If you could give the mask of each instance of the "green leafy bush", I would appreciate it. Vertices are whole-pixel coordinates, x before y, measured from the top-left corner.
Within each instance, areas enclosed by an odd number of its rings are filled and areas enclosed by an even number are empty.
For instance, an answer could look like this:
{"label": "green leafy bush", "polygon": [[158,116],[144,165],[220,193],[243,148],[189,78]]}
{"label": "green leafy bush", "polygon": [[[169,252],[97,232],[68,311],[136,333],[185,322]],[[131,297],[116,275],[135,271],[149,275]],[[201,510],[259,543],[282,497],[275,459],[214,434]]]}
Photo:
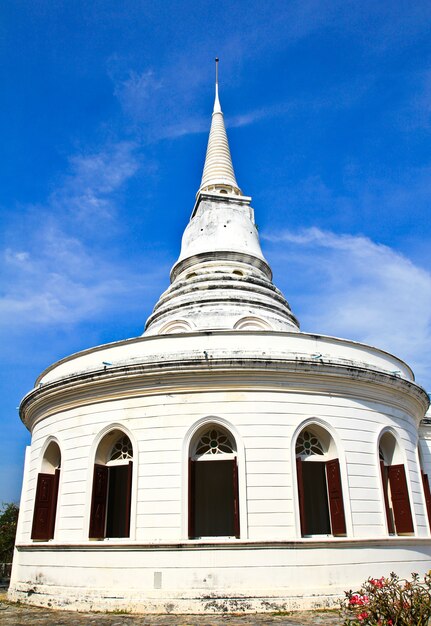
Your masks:
{"label": "green leafy bush", "polygon": [[425,626],[431,623],[431,571],[421,580],[418,574],[413,573],[410,581],[398,577],[395,573],[391,573],[389,577],[377,579],[369,578],[357,592],[349,591],[342,603],[342,615],[344,619],[343,626]]}
{"label": "green leafy bush", "polygon": [[0,563],[11,563],[12,561],[16,530],[19,510],[17,505],[13,503],[2,503],[0,511]]}

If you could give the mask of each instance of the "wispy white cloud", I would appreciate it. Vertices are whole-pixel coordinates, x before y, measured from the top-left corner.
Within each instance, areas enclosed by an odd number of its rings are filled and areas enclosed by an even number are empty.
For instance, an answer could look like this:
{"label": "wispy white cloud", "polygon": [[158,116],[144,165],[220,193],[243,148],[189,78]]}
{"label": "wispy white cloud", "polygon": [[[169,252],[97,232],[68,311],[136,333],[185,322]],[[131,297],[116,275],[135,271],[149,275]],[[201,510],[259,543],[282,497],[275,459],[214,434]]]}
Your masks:
{"label": "wispy white cloud", "polygon": [[7,284],[3,284],[3,293],[0,299],[0,325],[6,327],[13,321],[14,328],[30,326],[71,323],[76,323],[95,312],[104,298],[118,290],[119,286],[116,280],[109,280],[113,276],[102,278],[100,272],[107,269],[105,262],[102,267],[79,240],[68,236],[58,228],[44,227],[36,235],[35,239],[25,242],[29,249],[24,251],[7,248],[3,253],[3,261],[8,278]]}
{"label": "wispy white cloud", "polygon": [[144,119],[148,113],[148,110],[152,108],[152,103],[158,91],[163,92],[165,87],[161,78],[155,76],[155,71],[151,69],[147,69],[140,73],[132,69],[125,78],[117,81],[114,87],[114,94],[120,101],[126,113],[136,120]]}
{"label": "wispy white cloud", "polygon": [[190,117],[185,116],[184,118],[171,124],[166,124],[161,127],[154,138],[155,140],[166,139],[174,139],[190,135],[204,133],[208,133],[209,129],[209,118],[199,117],[200,116]]}
{"label": "wispy white cloud", "polygon": [[354,339],[385,349],[406,360],[414,369],[420,382],[431,387],[431,366],[427,352],[431,338],[431,273],[415,264],[404,255],[389,247],[375,242],[364,236],[342,235],[314,228],[299,231],[284,231],[278,235],[266,233],[263,238],[270,244],[271,258],[275,270],[286,277],[286,285],[280,285],[296,307],[304,330]]}
{"label": "wispy white cloud", "polygon": [[48,200],[49,207],[55,211],[62,210],[76,219],[91,221],[102,219],[111,218],[115,212],[115,202],[116,194],[127,180],[131,178],[138,170],[140,166],[139,160],[136,155],[137,144],[129,140],[108,144],[101,149],[92,153],[77,154],[70,157],[68,171],[58,186],[51,194]]}
{"label": "wispy white cloud", "polygon": [[35,238],[27,242],[27,250],[6,248],[1,255],[7,281],[3,280],[0,302],[0,328],[32,333],[36,327],[48,327],[54,324],[57,328],[106,317],[108,310],[110,318],[117,311],[133,310],[140,306],[138,294],[145,300],[148,290],[152,298],[156,297],[153,291],[161,281],[160,268],[152,267],[146,272],[137,273],[132,263],[128,264],[126,260],[117,262],[76,238],[67,235],[59,226],[49,225],[35,233]]}
{"label": "wispy white cloud", "polygon": [[20,207],[19,221],[15,220],[10,224],[5,246],[0,251],[1,268],[0,291],[0,328],[5,332],[12,328],[26,338],[37,327],[75,325],[95,319],[103,319],[108,309],[110,315],[125,308],[132,310],[139,306],[138,294],[152,289],[159,284],[159,268],[150,267],[150,271],[138,275],[132,260],[115,254],[106,254],[106,247],[99,243],[109,237],[109,232],[118,230],[117,209],[119,194],[140,166],[134,143],[121,142],[105,146],[97,152],[73,155],[69,160],[69,168],[43,205]]}
{"label": "wispy white cloud", "polygon": [[[135,131],[146,141],[154,142],[163,139],[174,139],[188,135],[209,132],[210,116],[194,110],[191,113],[189,105],[190,90],[179,83],[179,74],[168,67],[161,76],[156,77],[154,69],[146,69],[142,72],[130,71],[126,79],[118,79],[114,78],[114,93],[120,102],[124,112],[132,121]],[[235,115],[228,115],[225,120],[226,126],[230,128],[248,126],[263,119],[284,116],[306,110],[312,112],[324,109],[347,108],[362,97],[374,81],[373,75],[367,77],[362,76],[357,84],[350,84],[348,89],[343,85],[329,89],[319,98],[292,98],[288,101],[279,101],[264,107],[249,108]],[[175,103],[172,99],[171,93],[175,93]]]}
{"label": "wispy white cloud", "polygon": [[[369,2],[359,4],[351,0],[324,2],[320,0],[293,0],[287,3],[278,3],[275,12],[273,3],[231,6],[226,14],[219,15],[215,28],[194,33],[192,48],[188,48],[174,39],[171,55],[164,55],[162,64],[153,63],[140,67],[132,64],[129,59],[114,54],[108,59],[107,70],[114,87],[114,93],[134,130],[150,141],[167,138],[174,138],[205,131],[208,127],[208,118],[200,119],[197,104],[203,84],[208,88],[210,65],[201,63],[203,58],[210,62],[209,50],[216,50],[221,58],[229,61],[222,68],[224,86],[238,84],[244,77],[247,65],[255,61],[273,63],[274,57],[296,47],[298,43],[317,33],[333,32],[336,36],[351,37],[363,51],[363,55],[373,58],[368,74],[362,71],[347,78],[348,84],[340,85],[338,76],[332,90],[326,88],[319,99],[314,92],[312,98],[298,102],[299,108],[347,107],[363,95],[379,78],[379,70],[375,60],[387,56],[388,50],[399,49],[404,45],[411,45],[412,33],[419,35],[426,33],[430,9],[422,3],[407,12]],[[245,110],[229,122],[230,126],[251,124],[264,117],[278,115],[282,112],[284,103],[279,102],[264,109],[256,110],[246,104]]]}

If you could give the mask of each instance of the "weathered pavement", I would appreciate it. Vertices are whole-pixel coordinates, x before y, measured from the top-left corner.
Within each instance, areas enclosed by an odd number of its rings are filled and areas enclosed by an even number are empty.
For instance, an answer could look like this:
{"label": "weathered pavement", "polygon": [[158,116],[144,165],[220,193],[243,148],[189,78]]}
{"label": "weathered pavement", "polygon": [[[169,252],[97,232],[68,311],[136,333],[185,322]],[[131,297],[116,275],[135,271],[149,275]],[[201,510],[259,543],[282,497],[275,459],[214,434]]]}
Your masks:
{"label": "weathered pavement", "polygon": [[341,626],[342,622],[336,611],[326,612],[305,612],[285,614],[211,615],[133,615],[110,613],[82,613],[44,609],[16,604],[8,603],[6,599],[6,594],[2,593],[0,597],[0,626],[262,626],[266,625],[283,626]]}

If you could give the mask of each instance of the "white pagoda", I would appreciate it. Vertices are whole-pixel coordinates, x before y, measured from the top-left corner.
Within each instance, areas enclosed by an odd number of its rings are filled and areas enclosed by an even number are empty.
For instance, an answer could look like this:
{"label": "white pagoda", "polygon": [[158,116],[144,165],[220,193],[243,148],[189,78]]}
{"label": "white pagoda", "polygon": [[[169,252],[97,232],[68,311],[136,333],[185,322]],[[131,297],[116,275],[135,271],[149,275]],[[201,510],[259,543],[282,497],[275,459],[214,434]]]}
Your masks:
{"label": "white pagoda", "polygon": [[349,340],[302,332],[283,294],[273,285],[271,270],[261,251],[251,200],[237,185],[216,84],[216,95],[203,176],[178,259],[171,271],[171,283],[154,308],[142,336],[84,350],[57,362],[42,373],[21,404],[21,418],[33,437],[26,454],[19,524],[9,597],[32,604],[81,610],[186,613],[283,610],[328,606],[369,576],[380,577],[395,571],[402,576],[431,569],[431,500],[428,476],[431,472],[431,421],[424,418],[430,402],[406,363],[382,350]]}

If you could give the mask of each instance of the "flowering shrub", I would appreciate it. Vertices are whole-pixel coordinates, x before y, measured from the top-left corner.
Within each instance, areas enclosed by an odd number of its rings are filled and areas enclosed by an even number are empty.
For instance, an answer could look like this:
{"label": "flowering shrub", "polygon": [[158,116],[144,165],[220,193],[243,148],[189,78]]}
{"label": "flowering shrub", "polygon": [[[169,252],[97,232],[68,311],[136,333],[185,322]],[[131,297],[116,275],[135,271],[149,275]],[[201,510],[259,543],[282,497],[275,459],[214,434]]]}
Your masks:
{"label": "flowering shrub", "polygon": [[400,578],[393,572],[389,577],[377,579],[369,578],[357,592],[346,592],[346,596],[342,603],[342,615],[344,619],[343,626],[425,626],[431,623],[431,570],[422,581],[417,574],[413,573],[411,582]]}

